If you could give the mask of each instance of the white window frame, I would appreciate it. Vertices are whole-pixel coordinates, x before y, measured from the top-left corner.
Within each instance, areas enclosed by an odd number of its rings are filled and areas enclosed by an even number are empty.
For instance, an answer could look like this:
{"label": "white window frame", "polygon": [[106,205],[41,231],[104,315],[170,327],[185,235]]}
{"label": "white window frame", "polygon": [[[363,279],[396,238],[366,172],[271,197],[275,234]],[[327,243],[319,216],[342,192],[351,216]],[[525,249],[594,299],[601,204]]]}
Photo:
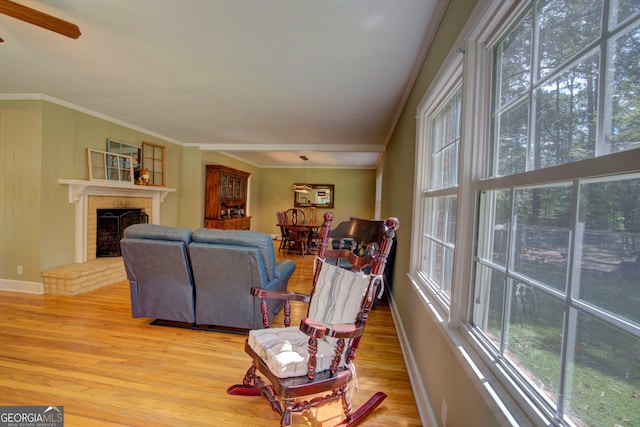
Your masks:
{"label": "white window frame", "polygon": [[383,169],[381,166],[376,172],[376,189],[375,204],[375,208],[374,219],[380,219],[381,213],[382,194],[383,186]]}
{"label": "white window frame", "polygon": [[118,154],[96,149],[86,148],[87,168],[89,180],[106,181],[111,181],[134,184],[134,176],[133,169],[133,161],[131,156]]}
{"label": "white window frame", "polygon": [[[479,0],[478,4],[417,109],[415,181],[410,268],[409,276],[418,293],[424,300],[427,310],[480,393],[494,411],[502,425],[555,425],[554,414],[545,410],[545,401],[526,392],[526,387],[511,376],[485,348],[470,323],[473,258],[475,241],[478,192],[501,185],[507,187],[536,183],[543,177],[548,178],[549,171],[545,169],[515,176],[484,179],[489,167],[492,83],[492,47],[528,6],[529,2],[514,0]],[[422,196],[430,163],[425,161],[429,144],[423,143],[430,129],[427,117],[442,106],[442,102],[451,94],[451,89],[460,83],[459,71],[462,71],[462,125],[459,158],[458,200],[454,266],[450,305],[444,304],[419,276],[423,221]],[[637,168],[640,163],[640,150],[587,160],[591,166],[588,176],[603,175]],[[575,177],[578,167],[585,168],[582,162],[579,166],[563,165],[552,179],[560,180]],[[461,52],[464,52],[464,67],[460,68]]]}
{"label": "white window frame", "polygon": [[[437,78],[427,92],[418,107],[416,143],[415,187],[412,230],[417,231],[412,240],[411,275],[420,286],[431,294],[438,305],[440,311],[448,313],[450,305],[450,301],[443,297],[420,271],[422,255],[422,235],[425,215],[424,208],[424,201],[426,197],[459,195],[459,185],[430,192],[428,185],[431,178],[433,135],[433,119],[457,91],[461,90],[462,82],[463,60],[462,50],[456,55],[452,56],[438,74],[441,78]],[[453,296],[456,281],[454,273],[452,278],[451,295]],[[460,159],[458,159],[458,171],[460,171]],[[462,150],[459,145],[458,150]]]}
{"label": "white window frame", "polygon": [[[419,105],[417,111],[415,183],[410,268],[409,276],[429,313],[456,357],[468,373],[470,379],[502,425],[521,426],[538,424],[535,420],[544,419],[526,395],[520,392],[506,375],[499,380],[491,368],[496,363],[489,354],[484,351],[467,322],[472,281],[472,262],[475,227],[475,189],[469,184],[483,176],[490,140],[490,116],[491,84],[491,52],[487,48],[508,25],[509,11],[517,15],[521,1],[480,0]],[[458,172],[456,234],[450,305],[446,304],[422,281],[417,272],[420,265],[422,234],[422,194],[431,163],[425,162],[426,151],[430,146],[423,141],[431,128],[425,117],[438,110],[458,85],[462,85],[461,139],[459,149]],[[488,36],[488,25],[492,30]]]}
{"label": "white window frame", "polygon": [[[557,167],[528,171],[524,173],[501,177],[481,179],[490,163],[486,157],[490,150],[491,141],[487,129],[482,130],[470,126],[473,135],[484,134],[484,141],[480,145],[485,152],[482,165],[478,164],[473,168],[475,176],[469,181],[461,181],[461,186],[468,187],[472,196],[484,190],[507,189],[531,185],[543,185],[547,183],[571,181],[636,172],[640,163],[640,150],[632,150],[561,165]],[[466,323],[466,317],[471,311],[469,294],[461,303],[462,310],[458,312],[464,331],[472,339],[468,341],[473,353],[481,357],[478,362],[490,368],[486,373],[496,379],[510,397],[514,398],[520,409],[537,425],[563,425],[564,420],[555,420],[555,414],[543,396],[536,396],[535,392],[526,393],[530,387],[524,382],[506,372],[509,368],[502,366],[488,353],[480,342],[482,338],[473,327]],[[491,50],[497,39],[504,31],[495,31],[489,38],[479,37],[469,44],[477,47],[486,61],[491,61]],[[470,87],[490,87],[490,75],[465,75],[464,84],[468,86],[469,92],[476,94]],[[530,2],[526,1],[521,7],[515,7],[501,20],[504,26],[520,15]],[[491,124],[490,110],[488,105],[481,114],[479,109],[474,109],[473,120],[484,121],[487,127]],[[471,276],[465,276],[465,289],[472,291]],[[467,205],[466,208],[474,211],[474,219],[470,222],[475,222],[479,207]],[[472,247],[467,247],[469,259],[474,255]],[[485,96],[489,101],[492,95],[489,91]],[[476,230],[469,230],[471,235],[477,235]],[[463,198],[461,204],[466,203],[470,198]],[[465,67],[474,63],[467,63],[465,57]],[[600,96],[601,107],[604,100]],[[460,210],[466,210],[461,205]],[[600,124],[601,132],[604,127]],[[602,313],[601,318],[607,316]]]}

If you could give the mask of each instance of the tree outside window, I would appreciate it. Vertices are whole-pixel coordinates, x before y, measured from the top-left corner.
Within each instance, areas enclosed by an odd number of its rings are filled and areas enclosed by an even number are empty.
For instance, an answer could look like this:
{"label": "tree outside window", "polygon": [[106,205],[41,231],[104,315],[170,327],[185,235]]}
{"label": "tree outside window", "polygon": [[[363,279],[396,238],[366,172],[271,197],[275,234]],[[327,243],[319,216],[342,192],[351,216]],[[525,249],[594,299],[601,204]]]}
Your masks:
{"label": "tree outside window", "polygon": [[534,2],[493,49],[494,66],[493,127],[489,172],[478,186],[478,215],[471,322],[480,341],[518,385],[559,425],[620,426],[640,425],[640,257],[640,165],[625,161],[624,152],[637,158],[640,136],[640,1],[547,0]]}

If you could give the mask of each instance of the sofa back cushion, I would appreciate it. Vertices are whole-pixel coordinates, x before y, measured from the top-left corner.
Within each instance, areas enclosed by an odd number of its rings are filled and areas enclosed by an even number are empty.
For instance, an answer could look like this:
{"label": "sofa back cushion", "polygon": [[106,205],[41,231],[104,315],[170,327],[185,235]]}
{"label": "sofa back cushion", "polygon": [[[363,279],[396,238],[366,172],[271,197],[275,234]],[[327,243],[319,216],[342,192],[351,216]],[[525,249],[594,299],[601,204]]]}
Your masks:
{"label": "sofa back cushion", "polygon": [[199,324],[213,325],[243,329],[261,328],[262,318],[259,308],[259,300],[251,295],[250,287],[267,287],[266,273],[259,249],[255,247],[192,242],[189,246],[189,253],[191,258],[196,298],[195,299],[196,321]]}
{"label": "sofa back cushion", "polygon": [[164,226],[153,224],[135,224],[128,227],[124,230],[124,238],[135,239],[163,240],[166,241],[181,241],[187,244],[191,242],[192,235],[192,231],[188,229],[179,228]]}
{"label": "sofa back cushion", "polygon": [[192,232],[188,230],[149,224],[136,224],[127,228],[120,243],[126,272],[130,283],[132,311],[133,317],[146,317],[192,323],[195,321],[193,298],[193,280],[189,263],[188,246]]}
{"label": "sofa back cushion", "polygon": [[192,238],[193,242],[200,243],[206,243],[224,245],[233,245],[258,248],[261,257],[266,270],[268,280],[271,281],[275,278],[275,254],[274,245],[270,235],[253,231],[235,230],[227,230],[200,228],[193,233]]}

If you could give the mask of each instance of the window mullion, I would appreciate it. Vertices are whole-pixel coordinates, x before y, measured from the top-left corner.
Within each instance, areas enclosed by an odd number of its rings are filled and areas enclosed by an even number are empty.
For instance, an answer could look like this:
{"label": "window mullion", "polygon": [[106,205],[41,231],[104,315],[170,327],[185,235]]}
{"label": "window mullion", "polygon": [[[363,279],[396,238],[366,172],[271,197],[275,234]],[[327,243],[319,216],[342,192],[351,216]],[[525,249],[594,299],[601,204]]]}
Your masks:
{"label": "window mullion", "polygon": [[[599,72],[598,93],[599,93],[597,105],[596,131],[595,152],[596,157],[612,152],[610,142],[610,135],[608,121],[611,120],[611,104],[606,101],[610,99],[609,83],[610,81],[610,75],[608,63],[608,56],[610,39],[604,40],[601,38]],[[603,13],[601,37],[605,35],[609,35],[609,1],[605,0],[605,4]]]}
{"label": "window mullion", "polygon": [[[572,308],[572,300],[577,297],[580,283],[579,280],[579,271],[576,267],[576,259],[578,259],[576,251],[581,250],[582,245],[575,241],[580,236],[578,218],[578,209],[573,209],[571,213],[570,225],[571,227],[569,242],[569,246],[567,249],[567,280],[565,286],[565,315],[563,321],[562,341],[560,353],[560,369],[558,381],[557,406],[557,410],[556,417],[561,420],[565,411],[567,404],[564,397],[568,395],[572,386],[573,378],[567,374],[567,369],[575,364],[576,353],[577,311]],[[579,189],[580,179],[574,179],[572,189],[572,206],[579,206],[580,201]]]}
{"label": "window mullion", "polygon": [[514,257],[514,251],[516,246],[514,242],[516,235],[515,231],[518,223],[514,217],[515,187],[510,190],[510,205],[508,218],[510,219],[507,237],[507,248],[509,248],[506,253],[505,266],[504,283],[505,291],[503,297],[502,328],[501,333],[502,338],[500,342],[500,357],[503,357],[505,349],[508,348],[508,341],[509,333],[508,328],[510,324],[512,295],[513,289],[513,280],[510,273],[511,269],[511,264]]}
{"label": "window mullion", "polygon": [[528,133],[527,138],[528,143],[525,170],[528,171],[537,169],[537,165],[533,164],[536,157],[535,153],[538,148],[536,143],[537,133],[535,128],[536,120],[536,109],[537,101],[535,93],[535,89],[538,85],[539,63],[539,37],[540,33],[538,23],[539,18],[536,12],[536,2],[532,2],[532,4],[530,12],[532,16],[532,31],[530,44],[531,54],[531,61],[528,94],[529,113],[528,118],[529,122],[527,128]]}
{"label": "window mullion", "polygon": [[490,51],[482,44],[468,39],[465,46],[463,61],[462,79],[465,83],[462,87],[460,136],[457,199],[457,212],[455,250],[452,275],[451,302],[449,317],[450,326],[456,328],[463,322],[468,322],[472,306],[471,287],[473,263],[467,262],[474,256],[474,238],[476,230],[475,216],[477,210],[475,192],[471,183],[482,178],[487,157],[486,149],[489,145],[489,135],[491,87],[485,83],[490,79],[491,71]]}

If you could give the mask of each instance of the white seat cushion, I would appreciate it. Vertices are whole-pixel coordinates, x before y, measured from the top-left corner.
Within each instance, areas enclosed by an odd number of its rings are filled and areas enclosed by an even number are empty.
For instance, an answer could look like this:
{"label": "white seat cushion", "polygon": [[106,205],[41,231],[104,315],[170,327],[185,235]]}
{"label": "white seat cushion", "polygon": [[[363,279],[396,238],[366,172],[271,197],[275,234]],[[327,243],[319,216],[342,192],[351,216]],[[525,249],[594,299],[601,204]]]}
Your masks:
{"label": "white seat cushion", "polygon": [[[309,311],[310,317],[327,325],[343,323],[354,323],[369,283],[369,277],[360,272],[356,273],[324,263],[321,270]],[[308,344],[309,337],[301,331],[298,326],[283,328],[276,328],[253,330],[249,332],[248,344],[261,358],[267,365],[272,373],[280,378],[302,376],[307,374]],[[331,338],[323,338],[318,340],[316,373],[330,368],[333,356],[335,339]],[[344,367],[344,359],[340,365]]]}
{"label": "white seat cushion", "polygon": [[[302,376],[307,374],[308,346],[309,337],[301,331],[298,326],[293,327],[252,330],[249,333],[248,343],[251,347],[267,365],[272,373],[280,378]],[[318,339],[317,363],[316,368],[317,372],[329,369],[333,356],[333,345],[335,339]]]}

